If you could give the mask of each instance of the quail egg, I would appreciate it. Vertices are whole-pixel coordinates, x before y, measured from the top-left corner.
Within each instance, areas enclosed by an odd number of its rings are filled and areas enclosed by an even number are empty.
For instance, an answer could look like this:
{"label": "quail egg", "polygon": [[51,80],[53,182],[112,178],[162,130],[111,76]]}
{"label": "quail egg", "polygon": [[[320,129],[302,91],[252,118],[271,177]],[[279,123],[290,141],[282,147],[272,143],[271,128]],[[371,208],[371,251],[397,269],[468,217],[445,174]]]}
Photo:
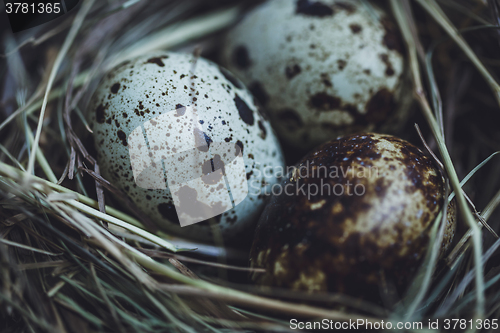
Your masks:
{"label": "quail egg", "polygon": [[278,181],[272,168],[282,168],[284,163],[280,146],[268,121],[253,102],[253,98],[241,82],[225,69],[202,58],[196,59],[191,54],[171,53],[162,53],[143,56],[121,64],[106,74],[99,84],[89,104],[89,113],[98,161],[102,175],[129,196],[142,212],[165,230],[195,240],[210,241],[213,237],[211,225],[207,220],[213,218],[225,240],[232,242],[240,234],[248,231],[255,222],[264,206],[265,189]]}
{"label": "quail egg", "polygon": [[[418,148],[408,142],[393,136],[376,134],[363,134],[349,136],[325,143],[302,159],[273,190],[273,196],[263,212],[258,224],[250,255],[251,267],[265,269],[265,273],[255,272],[251,275],[253,281],[259,285],[271,286],[311,292],[324,291],[337,292],[371,301],[379,300],[379,287],[385,285],[396,286],[398,290],[404,289],[414,273],[428,246],[430,226],[443,206],[445,189],[443,177],[430,158],[426,157]],[[442,251],[446,251],[453,237],[455,229],[455,206],[453,201],[449,206]]]}
{"label": "quail egg", "polygon": [[405,71],[405,58],[403,54],[403,43],[395,22],[373,3],[369,8],[360,1],[318,0],[272,0],[264,3],[252,11],[233,29],[228,32],[221,56],[222,64],[241,79],[268,112],[273,126],[283,142],[292,147],[305,151],[338,136],[369,131],[394,132],[404,123],[412,96]]}

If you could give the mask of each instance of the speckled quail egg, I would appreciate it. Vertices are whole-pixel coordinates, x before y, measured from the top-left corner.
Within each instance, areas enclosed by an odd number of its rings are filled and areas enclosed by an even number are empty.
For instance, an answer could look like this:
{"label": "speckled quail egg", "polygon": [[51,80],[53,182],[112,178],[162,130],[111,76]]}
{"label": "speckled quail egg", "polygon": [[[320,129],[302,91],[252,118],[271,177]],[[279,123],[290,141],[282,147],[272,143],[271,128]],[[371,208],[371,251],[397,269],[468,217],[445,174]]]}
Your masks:
{"label": "speckled quail egg", "polygon": [[110,71],[99,84],[89,105],[89,111],[98,162],[103,176],[128,195],[141,211],[165,230],[191,239],[209,241],[213,239],[212,229],[207,219],[213,217],[224,239],[231,242],[235,236],[245,232],[256,222],[264,204],[266,188],[279,181],[272,168],[282,168],[284,163],[281,149],[269,122],[263,117],[246,88],[225,69],[202,58],[195,60],[193,55],[176,53],[163,53],[143,56],[124,63]]}
{"label": "speckled quail egg", "polygon": [[[361,134],[349,136],[325,143],[302,159],[273,190],[273,196],[263,212],[258,224],[250,255],[251,267],[265,269],[265,273],[255,272],[250,276],[257,284],[312,292],[321,291],[338,292],[372,301],[380,300],[379,286],[396,286],[399,290],[404,289],[416,270],[428,246],[430,227],[443,206],[445,189],[443,177],[430,158],[426,157],[418,148],[408,142],[393,136],[376,134]],[[443,252],[448,248],[455,231],[455,206],[453,201],[448,207],[447,221],[442,248]]]}
{"label": "speckled quail egg", "polygon": [[259,6],[248,14],[237,26],[228,33],[221,57],[222,64],[242,80],[265,108],[278,135],[288,145],[304,151],[338,136],[369,131],[394,132],[404,123],[412,97],[404,67],[403,43],[395,22],[384,12],[373,4],[370,8],[356,0],[343,1],[333,0],[271,0]]}

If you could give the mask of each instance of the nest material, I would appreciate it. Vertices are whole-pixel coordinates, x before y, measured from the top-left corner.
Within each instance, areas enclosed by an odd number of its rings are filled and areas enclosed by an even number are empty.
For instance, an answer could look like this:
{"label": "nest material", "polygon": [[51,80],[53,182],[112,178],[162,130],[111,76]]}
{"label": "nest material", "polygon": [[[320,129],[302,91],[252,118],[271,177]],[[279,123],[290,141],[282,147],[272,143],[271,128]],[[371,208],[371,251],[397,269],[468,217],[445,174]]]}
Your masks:
{"label": "nest material", "polygon": [[[373,322],[393,320],[409,322],[451,318],[499,318],[500,308],[498,238],[495,232],[499,226],[494,210],[500,202],[500,176],[493,153],[500,149],[499,87],[495,80],[500,62],[495,58],[500,48],[500,3],[496,1],[406,0],[376,1],[395,14],[405,39],[419,107],[414,119],[423,131],[408,131],[408,139],[436,153],[448,175],[452,190],[459,188],[458,180],[474,175],[464,186],[466,195],[457,196],[462,215],[459,236],[446,260],[438,263],[439,240],[442,235],[442,218],[436,219],[427,256],[407,294],[402,296],[397,310],[389,310],[352,299],[345,295],[313,295],[261,289],[239,283],[248,272],[237,250],[188,243],[184,250],[180,242],[156,230],[153,223],[134,211],[130,216],[120,209],[121,205],[105,200],[105,192],[127,200],[114,186],[101,177],[90,146],[83,138],[86,130],[85,106],[102,73],[125,59],[155,50],[172,49],[192,51],[199,45],[207,58],[216,56],[221,33],[235,23],[253,2],[249,1],[213,1],[191,0],[106,2],[87,0],[71,13],[55,21],[13,36],[3,19],[1,40],[5,51],[0,60],[1,98],[0,107],[0,331],[5,332],[98,332],[171,332],[288,331],[290,319],[313,320],[321,317],[339,321],[362,319]],[[230,264],[186,250],[196,247],[201,254],[216,251],[219,257],[227,257]],[[196,268],[196,274],[185,266]]]}

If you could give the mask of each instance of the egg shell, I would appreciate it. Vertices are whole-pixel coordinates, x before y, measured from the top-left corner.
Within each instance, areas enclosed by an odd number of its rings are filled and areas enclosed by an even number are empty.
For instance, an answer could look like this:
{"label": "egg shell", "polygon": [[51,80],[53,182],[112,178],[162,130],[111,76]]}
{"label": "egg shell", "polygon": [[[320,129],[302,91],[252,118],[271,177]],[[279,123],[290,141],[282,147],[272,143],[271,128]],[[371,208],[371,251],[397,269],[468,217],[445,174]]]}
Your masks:
{"label": "egg shell", "polygon": [[[430,227],[441,209],[444,201],[444,179],[432,160],[424,155],[418,148],[408,142],[393,136],[376,134],[351,135],[324,144],[305,157],[284,178],[280,186],[284,189],[281,194],[277,191],[266,207],[259,221],[250,255],[251,268],[265,268],[265,273],[253,273],[251,277],[256,284],[297,290],[338,292],[372,301],[379,301],[379,287],[385,283],[404,289],[414,273],[427,249]],[[455,205],[450,203],[442,248],[444,254],[452,239],[455,229]],[[318,192],[315,186],[323,188],[323,192]]]}
{"label": "egg shell", "polygon": [[[170,190],[159,185],[155,188],[159,176],[164,182],[162,161],[151,164],[157,169],[148,176],[135,179],[128,149],[135,149],[134,163],[151,165],[150,156],[166,149],[178,150],[178,160],[166,160],[162,157],[166,173],[177,179],[187,179],[194,174],[203,172],[203,180],[205,184],[213,180],[221,182],[220,186],[207,186],[214,194],[206,205],[224,207],[214,199],[229,192],[223,182],[220,170],[214,170],[214,163],[224,165],[229,183],[235,178],[228,170],[227,161],[240,153],[244,162],[244,182],[229,184],[235,194],[235,186],[247,185],[249,192],[242,202],[215,218],[224,239],[231,243],[234,237],[251,229],[263,208],[265,188],[271,186],[278,181],[273,172],[259,172],[265,168],[283,167],[284,162],[280,146],[268,121],[262,116],[246,88],[226,70],[200,57],[193,68],[194,57],[190,54],[170,53],[146,55],[126,62],[111,71],[102,79],[89,105],[89,110],[98,162],[103,176],[129,196],[141,211],[166,231],[198,240],[209,241],[214,238],[208,220],[181,228]],[[137,143],[147,137],[146,148],[136,143],[131,148],[131,133],[139,134]],[[216,146],[226,144],[225,151],[220,153],[219,160],[213,151]],[[199,162],[204,154],[211,154],[204,164]],[[183,189],[195,195],[201,195],[189,187]],[[196,121],[188,117],[188,113],[197,115]],[[172,118],[170,112],[178,112]]]}
{"label": "egg shell", "polygon": [[273,126],[282,140],[294,147],[307,150],[338,136],[366,131],[394,132],[404,123],[412,96],[404,68],[403,43],[394,21],[374,4],[372,12],[359,1],[343,1],[329,0],[311,1],[271,0],[261,5],[252,11],[233,29],[228,33],[222,55],[222,64],[241,79],[269,112]]}

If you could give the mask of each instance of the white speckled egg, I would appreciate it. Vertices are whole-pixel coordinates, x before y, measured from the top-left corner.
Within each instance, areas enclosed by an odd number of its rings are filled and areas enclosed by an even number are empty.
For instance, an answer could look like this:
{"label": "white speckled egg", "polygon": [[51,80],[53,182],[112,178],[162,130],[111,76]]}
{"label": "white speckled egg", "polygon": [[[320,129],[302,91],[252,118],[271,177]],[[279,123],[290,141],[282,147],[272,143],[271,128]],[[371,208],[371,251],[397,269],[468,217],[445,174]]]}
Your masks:
{"label": "white speckled egg", "polygon": [[277,133],[283,141],[297,148],[308,149],[338,136],[357,132],[377,130],[382,132],[397,128],[396,124],[402,124],[411,100],[410,86],[405,84],[403,44],[394,22],[380,9],[374,6],[372,10],[356,0],[343,1],[333,0],[271,0],[261,5],[249,13],[242,22],[229,32],[222,54],[222,64],[242,80],[270,114],[271,121]]}
{"label": "white speckled egg", "polygon": [[213,238],[211,227],[206,219],[213,215],[225,240],[231,242],[235,236],[249,230],[263,208],[265,196],[269,188],[278,181],[275,170],[285,165],[279,144],[269,123],[258,110],[251,95],[239,80],[235,79],[228,71],[204,59],[195,60],[191,54],[164,53],[144,56],[124,63],[115,68],[102,79],[89,105],[89,113],[101,174],[128,195],[144,214],[157,223],[160,228],[192,239],[209,241]]}

